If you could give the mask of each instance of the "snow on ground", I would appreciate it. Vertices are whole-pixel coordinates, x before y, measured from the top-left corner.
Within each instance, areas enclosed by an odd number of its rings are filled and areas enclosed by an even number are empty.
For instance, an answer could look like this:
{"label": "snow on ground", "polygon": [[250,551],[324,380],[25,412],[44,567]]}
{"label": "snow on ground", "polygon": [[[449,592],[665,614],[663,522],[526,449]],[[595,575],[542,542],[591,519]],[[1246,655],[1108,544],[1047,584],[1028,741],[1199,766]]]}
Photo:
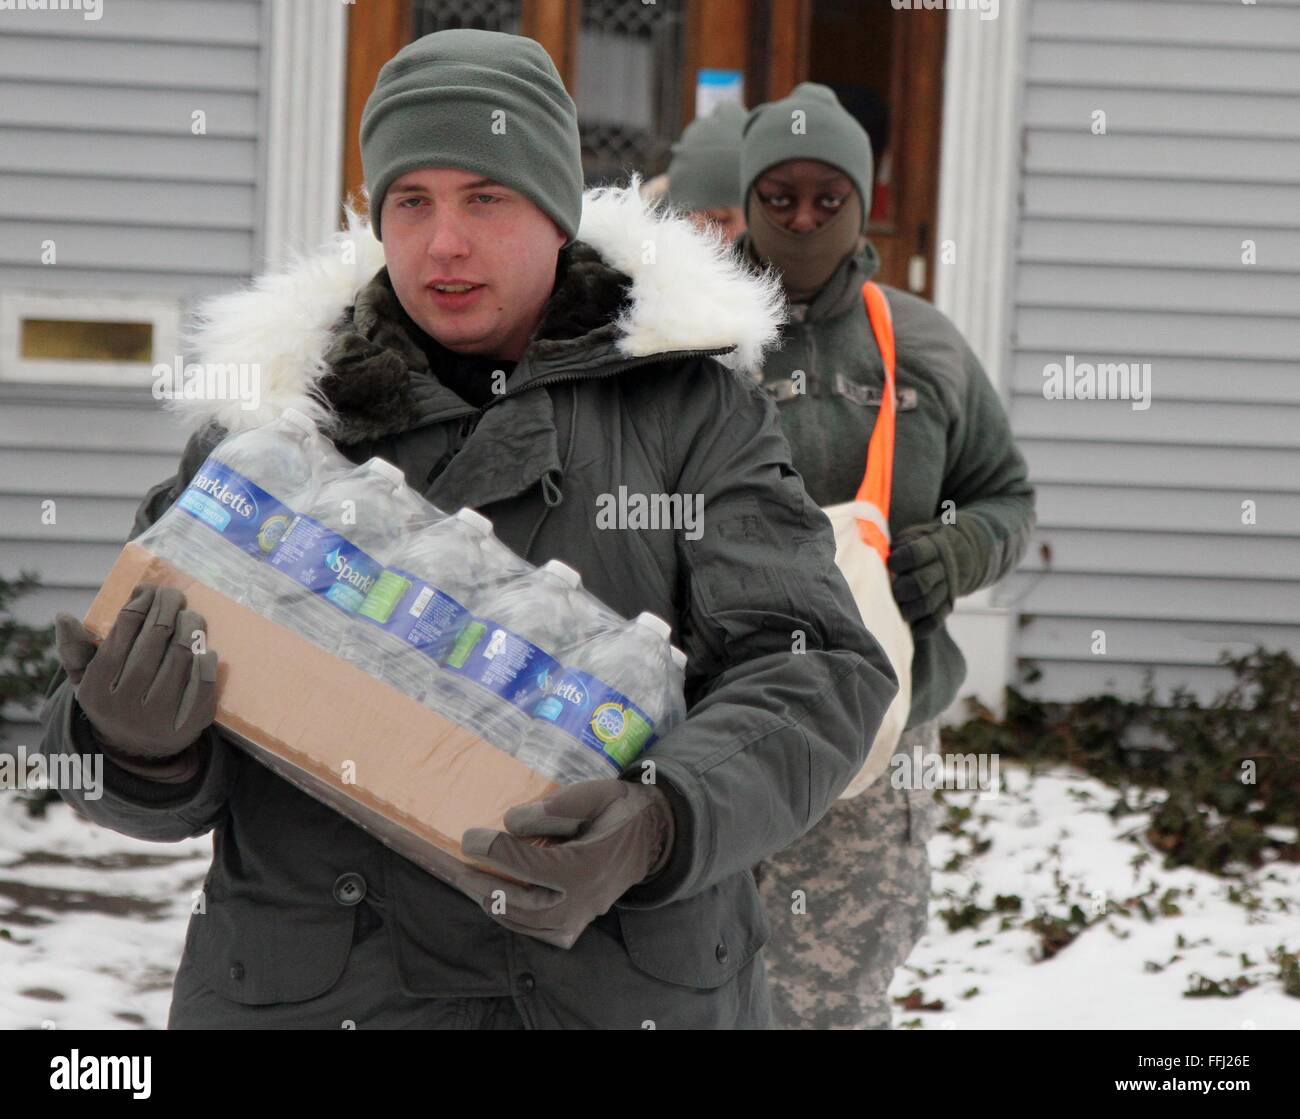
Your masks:
{"label": "snow on ground", "polygon": [[[890,988],[899,999],[919,990],[911,1005],[943,1003],[943,1010],[908,1009],[895,1003],[895,1026],[916,1029],[1300,1029],[1300,999],[1284,994],[1270,950],[1300,951],[1300,865],[1279,861],[1234,880],[1189,868],[1163,869],[1163,858],[1143,842],[1146,812],[1113,819],[1105,813],[1119,795],[1101,782],[1066,769],[1031,775],[1026,768],[1003,764],[1001,795],[981,799],[979,792],[944,792],[945,803],[973,809],[959,836],[937,831],[929,846],[933,875],[929,928]],[[1068,920],[1075,905],[1087,927],[1049,959],[1041,959],[1041,938],[1021,925],[1038,912]],[[1022,908],[993,913],[974,926],[952,931],[942,914],[972,904],[993,911],[997,895],[1020,897]],[[1184,990],[1203,985],[1198,976],[1211,981],[1260,980],[1259,985],[1231,997],[1184,997]],[[966,856],[955,869],[943,869],[955,856]]]}
{"label": "snow on ground", "polygon": [[0,1029],[78,1029],[165,1028],[174,974],[179,961],[194,893],[201,887],[212,854],[210,835],[174,844],[142,842],[90,823],[60,801],[49,805],[44,819],[33,819],[16,793],[0,793]]}
{"label": "snow on ground", "polygon": [[[1095,780],[1062,770],[1032,776],[1024,768],[1002,765],[1002,794],[983,800],[977,792],[945,792],[946,804],[974,810],[957,835],[937,832],[929,847],[935,869],[929,930],[893,983],[892,994],[943,1009],[895,1008],[895,1025],[913,1029],[1081,1028],[1196,1029],[1300,1028],[1300,999],[1284,995],[1269,950],[1300,950],[1300,865],[1280,862],[1236,880],[1189,869],[1163,870],[1161,857],[1144,849],[1140,835],[1146,816],[1134,813],[1113,821],[1106,813],[1117,793]],[[163,1028],[194,892],[200,887],[212,852],[210,836],[170,845],[138,841],[88,823],[61,802],[49,805],[45,819],[32,819],[16,794],[0,793],[0,1028]],[[1052,957],[1040,961],[1041,937],[1020,925],[1037,912],[1068,919],[1072,905],[1088,925]],[[1020,897],[1023,908],[986,915],[977,925],[952,932],[942,914],[972,904],[992,911],[997,895]],[[1182,996],[1197,975],[1213,981],[1261,980],[1233,998]]]}

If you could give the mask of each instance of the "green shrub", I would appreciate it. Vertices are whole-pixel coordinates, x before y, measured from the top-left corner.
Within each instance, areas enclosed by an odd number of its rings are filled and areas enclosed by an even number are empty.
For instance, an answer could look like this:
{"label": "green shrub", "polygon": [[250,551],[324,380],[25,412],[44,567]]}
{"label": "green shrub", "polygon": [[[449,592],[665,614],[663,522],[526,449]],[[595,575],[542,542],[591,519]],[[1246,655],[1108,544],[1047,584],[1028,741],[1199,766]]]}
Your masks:
{"label": "green shrub", "polygon": [[1238,658],[1222,653],[1219,663],[1232,670],[1233,684],[1206,707],[1185,689],[1177,689],[1167,704],[1159,706],[1149,674],[1141,701],[1127,701],[1103,694],[1068,704],[1042,704],[1008,687],[1005,719],[999,721],[978,706],[966,724],[944,730],[944,749],[956,752],[994,752],[1035,765],[1071,764],[1120,792],[1110,812],[1116,816],[1150,810],[1146,839],[1165,856],[1166,866],[1190,865],[1220,874],[1262,865],[1269,857],[1300,862],[1300,842],[1268,835],[1268,829],[1300,829],[1300,666],[1285,652],[1259,649]]}

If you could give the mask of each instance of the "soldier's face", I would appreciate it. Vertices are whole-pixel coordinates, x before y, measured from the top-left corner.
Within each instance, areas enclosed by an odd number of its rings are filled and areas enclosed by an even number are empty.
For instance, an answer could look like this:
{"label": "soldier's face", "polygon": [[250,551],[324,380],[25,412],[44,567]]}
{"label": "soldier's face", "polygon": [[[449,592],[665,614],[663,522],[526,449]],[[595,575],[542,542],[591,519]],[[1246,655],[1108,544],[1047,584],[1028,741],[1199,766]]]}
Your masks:
{"label": "soldier's face", "polygon": [[554,287],[558,253],[566,236],[544,212],[522,194],[473,172],[447,168],[424,168],[401,175],[386,192],[382,208],[383,248],[394,290],[407,313],[424,331],[452,351],[517,361],[522,356]]}

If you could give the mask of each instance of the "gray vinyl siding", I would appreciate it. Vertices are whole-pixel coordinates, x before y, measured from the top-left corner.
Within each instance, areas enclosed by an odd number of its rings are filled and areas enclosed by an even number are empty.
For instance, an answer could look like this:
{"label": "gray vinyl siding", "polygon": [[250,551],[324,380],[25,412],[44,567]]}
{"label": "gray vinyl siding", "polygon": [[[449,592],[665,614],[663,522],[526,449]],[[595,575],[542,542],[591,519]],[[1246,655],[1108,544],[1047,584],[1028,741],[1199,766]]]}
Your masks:
{"label": "gray vinyl siding", "polygon": [[[261,0],[105,0],[100,21],[85,21],[79,12],[0,12],[0,291],[129,295],[176,300],[183,314],[198,296],[236,288],[260,267],[267,9]],[[125,540],[137,504],[147,489],[175,469],[184,434],[145,390],[0,380],[0,572],[11,579],[21,570],[36,571],[44,585],[15,606],[19,621],[47,626],[60,609],[82,615]],[[9,706],[0,740],[13,746],[35,735],[34,713]],[[58,248],[55,267],[40,263],[40,245],[51,238]],[[41,524],[42,501],[55,500],[56,524]],[[193,111],[206,113],[206,135],[191,134]]]}
{"label": "gray vinyl siding", "polygon": [[[126,539],[139,501],[150,487],[174,471],[185,439],[179,426],[145,393],[133,401],[128,393],[114,401],[106,392],[98,402],[77,403],[71,386],[54,386],[43,398],[22,399],[13,388],[0,387],[0,572],[12,580],[20,571],[34,571],[42,585],[13,604],[14,618],[31,626],[50,626],[59,610],[83,616]],[[4,710],[8,725],[0,728],[0,748],[30,741],[37,732],[35,712],[11,704]],[[46,500],[54,501],[54,524],[42,523]]]}
{"label": "gray vinyl siding", "polygon": [[[189,293],[222,290],[253,270],[258,237],[259,122],[262,109],[264,13],[261,0],[106,0],[98,21],[85,21],[80,12],[0,11],[0,286],[33,290],[110,290],[117,293]],[[56,241],[59,262],[53,268],[40,263],[40,244],[48,238]],[[191,134],[192,113],[205,113],[205,135]]]}
{"label": "gray vinyl siding", "polygon": [[[1015,258],[1010,390],[1013,426],[1038,488],[1039,526],[1034,545],[1006,592],[1023,616],[1014,645],[1019,668],[1042,673],[1025,691],[1043,699],[1068,700],[1103,691],[1136,698],[1149,668],[1162,698],[1180,684],[1208,701],[1231,680],[1215,663],[1221,650],[1242,653],[1260,643],[1300,658],[1300,76],[1300,0],[1274,0],[1254,7],[1210,0],[1031,0],[1023,105],[1024,134]],[[1151,407],[1140,412],[1127,401],[1046,400],[1043,369],[1071,353],[1077,362],[1150,362]],[[1256,241],[1258,264],[1242,265],[1242,241]],[[1092,135],[1092,113],[1107,113],[1107,135]],[[1256,502],[1258,524],[1242,524],[1242,502]],[[1106,656],[1090,652],[1095,629],[1106,634]]]}

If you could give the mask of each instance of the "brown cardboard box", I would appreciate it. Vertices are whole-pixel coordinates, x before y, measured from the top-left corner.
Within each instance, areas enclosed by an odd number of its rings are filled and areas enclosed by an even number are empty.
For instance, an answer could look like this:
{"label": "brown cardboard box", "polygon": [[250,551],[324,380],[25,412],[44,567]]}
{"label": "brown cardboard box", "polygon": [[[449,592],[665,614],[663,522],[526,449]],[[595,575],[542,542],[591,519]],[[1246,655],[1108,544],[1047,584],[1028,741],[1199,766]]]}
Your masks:
{"label": "brown cardboard box", "polygon": [[217,723],[252,756],[354,821],[407,858],[445,879],[446,855],[475,866],[460,850],[459,839],[468,827],[503,828],[503,816],[511,806],[537,799],[556,788],[556,783],[392,687],[180,571],[134,541],[126,545],[83,620],[88,629],[102,640],[141,580],[178,588],[207,622],[207,645],[219,654]]}

